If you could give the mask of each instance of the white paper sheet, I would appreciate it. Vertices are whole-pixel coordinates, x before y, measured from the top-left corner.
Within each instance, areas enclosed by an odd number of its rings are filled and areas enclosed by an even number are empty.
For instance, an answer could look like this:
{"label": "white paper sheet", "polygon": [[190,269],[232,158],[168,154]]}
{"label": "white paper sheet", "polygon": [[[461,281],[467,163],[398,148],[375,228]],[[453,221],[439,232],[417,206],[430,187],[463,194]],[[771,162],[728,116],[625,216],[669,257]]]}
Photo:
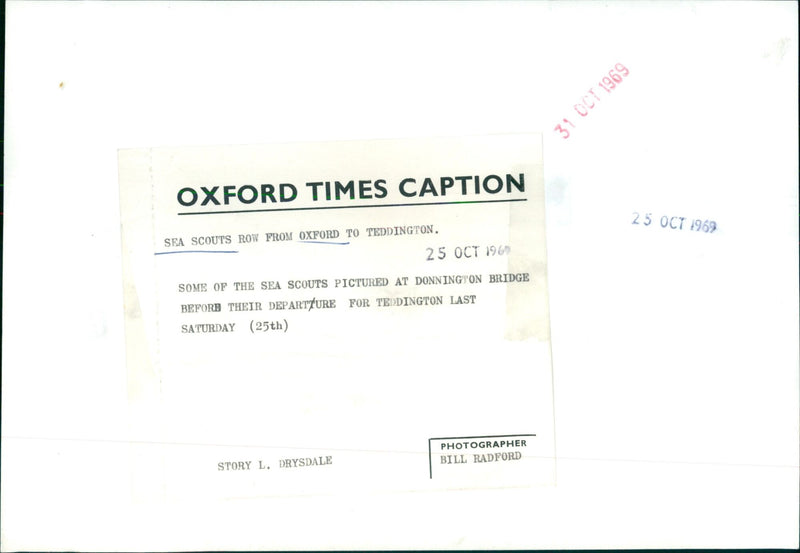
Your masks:
{"label": "white paper sheet", "polygon": [[[100,550],[452,548],[798,547],[798,380],[797,7],[791,3],[187,3],[82,3],[8,2],[6,60],[2,457],[2,550]],[[554,418],[554,484],[519,487],[406,491],[344,486],[323,495],[231,493],[198,472],[189,494],[194,468],[187,465],[181,492],[158,495],[181,467],[159,462],[155,450],[178,447],[165,427],[160,442],[140,426],[151,430],[164,420],[154,410],[131,408],[132,385],[127,368],[120,196],[120,150],[243,146],[505,135],[542,134]],[[255,395],[252,388],[228,395],[225,386],[245,374],[234,372],[207,401],[209,409],[247,410]],[[219,426],[208,416],[209,432],[238,438],[229,410]],[[322,406],[344,389],[331,379],[329,396],[309,396],[309,407]],[[493,398],[485,407],[505,408],[504,398]],[[524,428],[486,434],[537,433]]]}
{"label": "white paper sheet", "polygon": [[304,143],[247,146],[122,150],[120,156],[126,351],[131,425],[141,444],[131,447],[137,501],[287,496],[554,485],[555,477],[552,370],[548,300],[541,134],[513,134],[480,137]]}

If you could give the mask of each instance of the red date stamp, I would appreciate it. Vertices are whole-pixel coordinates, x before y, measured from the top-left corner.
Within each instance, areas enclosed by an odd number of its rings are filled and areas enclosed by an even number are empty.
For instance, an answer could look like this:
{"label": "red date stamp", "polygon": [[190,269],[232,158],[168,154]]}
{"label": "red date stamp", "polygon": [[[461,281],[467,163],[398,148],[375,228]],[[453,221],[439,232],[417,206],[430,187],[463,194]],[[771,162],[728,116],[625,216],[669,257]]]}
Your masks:
{"label": "red date stamp", "polygon": [[[623,81],[623,77],[627,77],[630,73],[627,67],[620,63],[617,63],[612,70],[597,83],[598,87],[603,89],[607,94],[611,94],[618,84]],[[594,109],[597,104],[601,99],[596,92],[594,88],[590,88],[587,94],[582,96],[579,103],[574,105],[574,109],[580,117],[586,117],[591,109]],[[561,137],[565,139],[570,138],[570,131],[561,124],[554,126],[554,131],[560,133]],[[563,118],[562,122],[574,129],[575,125],[567,118]],[[601,91],[598,88],[597,92]]]}

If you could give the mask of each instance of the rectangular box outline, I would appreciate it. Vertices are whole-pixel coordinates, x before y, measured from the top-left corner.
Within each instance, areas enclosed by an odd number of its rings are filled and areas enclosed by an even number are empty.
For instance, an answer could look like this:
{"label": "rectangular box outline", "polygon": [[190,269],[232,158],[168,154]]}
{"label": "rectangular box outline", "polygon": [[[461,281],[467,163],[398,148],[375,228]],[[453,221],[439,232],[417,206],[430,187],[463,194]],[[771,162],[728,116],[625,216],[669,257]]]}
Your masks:
{"label": "rectangular box outline", "polygon": [[536,434],[512,434],[510,435],[495,435],[473,436],[445,437],[436,437],[428,439],[429,463],[429,479],[432,479],[432,461],[431,440],[444,440],[467,439],[501,438],[510,437],[536,437]]}

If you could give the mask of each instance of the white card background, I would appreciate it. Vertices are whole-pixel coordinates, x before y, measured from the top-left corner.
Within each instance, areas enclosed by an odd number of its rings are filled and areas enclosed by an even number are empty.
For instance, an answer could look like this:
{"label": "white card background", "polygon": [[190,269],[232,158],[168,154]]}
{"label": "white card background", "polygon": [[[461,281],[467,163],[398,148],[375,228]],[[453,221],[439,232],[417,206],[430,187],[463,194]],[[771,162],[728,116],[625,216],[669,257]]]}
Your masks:
{"label": "white card background", "polygon": [[[797,7],[791,3],[281,3],[54,3],[9,1],[6,8],[5,226],[3,291],[2,549],[136,550],[313,548],[640,547],[798,547]],[[132,502],[122,301],[117,154],[119,148],[468,135],[543,131],[558,483],[549,489],[343,495],[275,500],[191,501],[139,506]],[[717,221],[714,234],[632,225],[634,212]],[[598,90],[597,83],[619,62],[631,72],[610,94]],[[592,86],[601,99],[584,117],[573,108]],[[573,123],[568,140],[552,129],[566,118]]]}

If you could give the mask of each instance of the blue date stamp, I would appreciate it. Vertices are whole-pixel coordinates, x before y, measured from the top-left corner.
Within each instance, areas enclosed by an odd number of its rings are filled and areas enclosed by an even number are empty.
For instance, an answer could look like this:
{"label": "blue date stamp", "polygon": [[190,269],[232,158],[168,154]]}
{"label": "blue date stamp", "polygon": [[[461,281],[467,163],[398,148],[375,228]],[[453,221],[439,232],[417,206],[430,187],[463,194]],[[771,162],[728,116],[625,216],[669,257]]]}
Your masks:
{"label": "blue date stamp", "polygon": [[670,230],[686,230],[711,234],[718,230],[718,223],[712,219],[690,218],[684,216],[668,215],[662,215],[654,217],[651,213],[647,213],[633,212],[632,225],[640,225],[644,227],[652,226]]}

